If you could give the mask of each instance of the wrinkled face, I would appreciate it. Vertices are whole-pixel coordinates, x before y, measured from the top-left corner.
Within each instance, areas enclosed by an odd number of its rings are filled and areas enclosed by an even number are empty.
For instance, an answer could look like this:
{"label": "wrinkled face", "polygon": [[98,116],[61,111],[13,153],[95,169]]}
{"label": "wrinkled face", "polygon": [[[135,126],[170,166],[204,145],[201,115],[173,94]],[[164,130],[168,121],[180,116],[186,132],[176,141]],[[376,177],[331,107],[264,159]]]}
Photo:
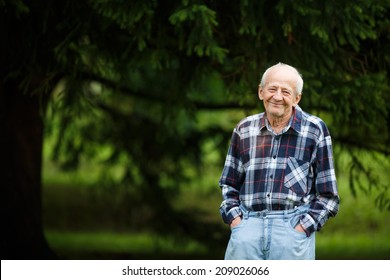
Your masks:
{"label": "wrinkled face", "polygon": [[272,118],[278,118],[278,119],[291,116],[293,107],[294,107],[299,103],[301,96],[296,93],[297,74],[291,70],[285,67],[278,67],[267,74],[265,85],[262,89],[261,85],[258,92],[260,100],[262,100],[264,104],[265,110],[268,116]]}

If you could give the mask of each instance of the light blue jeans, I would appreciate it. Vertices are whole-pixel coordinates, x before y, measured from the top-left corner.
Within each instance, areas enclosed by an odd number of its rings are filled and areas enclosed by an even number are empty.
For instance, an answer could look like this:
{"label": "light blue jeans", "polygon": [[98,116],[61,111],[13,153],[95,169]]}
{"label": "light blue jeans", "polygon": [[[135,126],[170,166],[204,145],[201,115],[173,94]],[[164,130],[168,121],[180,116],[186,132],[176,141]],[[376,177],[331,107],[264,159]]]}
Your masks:
{"label": "light blue jeans", "polygon": [[266,210],[258,212],[250,212],[241,207],[243,214],[243,218],[240,224],[232,228],[230,238],[225,255],[225,260],[247,260],[251,259],[270,260],[311,260],[315,259],[315,232],[308,237],[303,233],[295,230],[294,227],[298,224],[300,216],[308,211],[308,206],[300,206],[293,210],[279,211],[270,211]]}

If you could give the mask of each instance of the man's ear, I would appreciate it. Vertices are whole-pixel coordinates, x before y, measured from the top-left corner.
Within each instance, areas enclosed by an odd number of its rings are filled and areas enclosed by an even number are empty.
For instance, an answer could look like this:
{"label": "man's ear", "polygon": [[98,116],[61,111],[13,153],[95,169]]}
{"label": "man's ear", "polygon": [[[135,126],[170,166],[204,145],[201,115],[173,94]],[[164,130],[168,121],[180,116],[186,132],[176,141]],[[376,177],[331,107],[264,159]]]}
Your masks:
{"label": "man's ear", "polygon": [[297,106],[301,99],[302,94],[301,96],[301,94],[297,94],[295,97],[294,101],[293,102],[293,107]]}
{"label": "man's ear", "polygon": [[259,86],[258,89],[258,96],[260,100],[263,100],[263,90],[261,86]]}

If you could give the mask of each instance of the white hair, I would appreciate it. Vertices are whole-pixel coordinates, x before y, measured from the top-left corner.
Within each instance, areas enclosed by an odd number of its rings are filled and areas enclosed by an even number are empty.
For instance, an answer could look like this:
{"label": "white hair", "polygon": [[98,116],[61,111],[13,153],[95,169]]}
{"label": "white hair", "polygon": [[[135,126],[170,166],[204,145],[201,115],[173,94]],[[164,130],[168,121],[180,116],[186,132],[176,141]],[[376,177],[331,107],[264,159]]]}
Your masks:
{"label": "white hair", "polygon": [[278,67],[285,67],[290,69],[296,73],[297,74],[296,89],[296,93],[297,95],[301,95],[302,93],[303,85],[303,81],[302,76],[297,69],[289,65],[280,62],[270,67],[266,70],[262,76],[260,86],[263,87],[265,86],[267,77],[270,71]]}

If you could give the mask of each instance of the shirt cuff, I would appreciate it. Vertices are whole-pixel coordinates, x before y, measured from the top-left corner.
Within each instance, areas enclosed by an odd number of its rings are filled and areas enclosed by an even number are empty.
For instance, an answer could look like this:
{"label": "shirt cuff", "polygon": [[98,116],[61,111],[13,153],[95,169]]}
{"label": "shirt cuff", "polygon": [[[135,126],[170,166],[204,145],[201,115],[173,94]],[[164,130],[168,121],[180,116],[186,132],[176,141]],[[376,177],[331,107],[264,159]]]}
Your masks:
{"label": "shirt cuff", "polygon": [[309,214],[304,214],[306,215],[302,215],[300,221],[303,228],[305,232],[308,237],[314,232],[316,231],[316,224],[314,220]]}
{"label": "shirt cuff", "polygon": [[221,209],[221,215],[223,219],[223,221],[227,224],[231,224],[232,221],[237,217],[242,217],[242,212],[239,207],[232,207],[227,213]]}

